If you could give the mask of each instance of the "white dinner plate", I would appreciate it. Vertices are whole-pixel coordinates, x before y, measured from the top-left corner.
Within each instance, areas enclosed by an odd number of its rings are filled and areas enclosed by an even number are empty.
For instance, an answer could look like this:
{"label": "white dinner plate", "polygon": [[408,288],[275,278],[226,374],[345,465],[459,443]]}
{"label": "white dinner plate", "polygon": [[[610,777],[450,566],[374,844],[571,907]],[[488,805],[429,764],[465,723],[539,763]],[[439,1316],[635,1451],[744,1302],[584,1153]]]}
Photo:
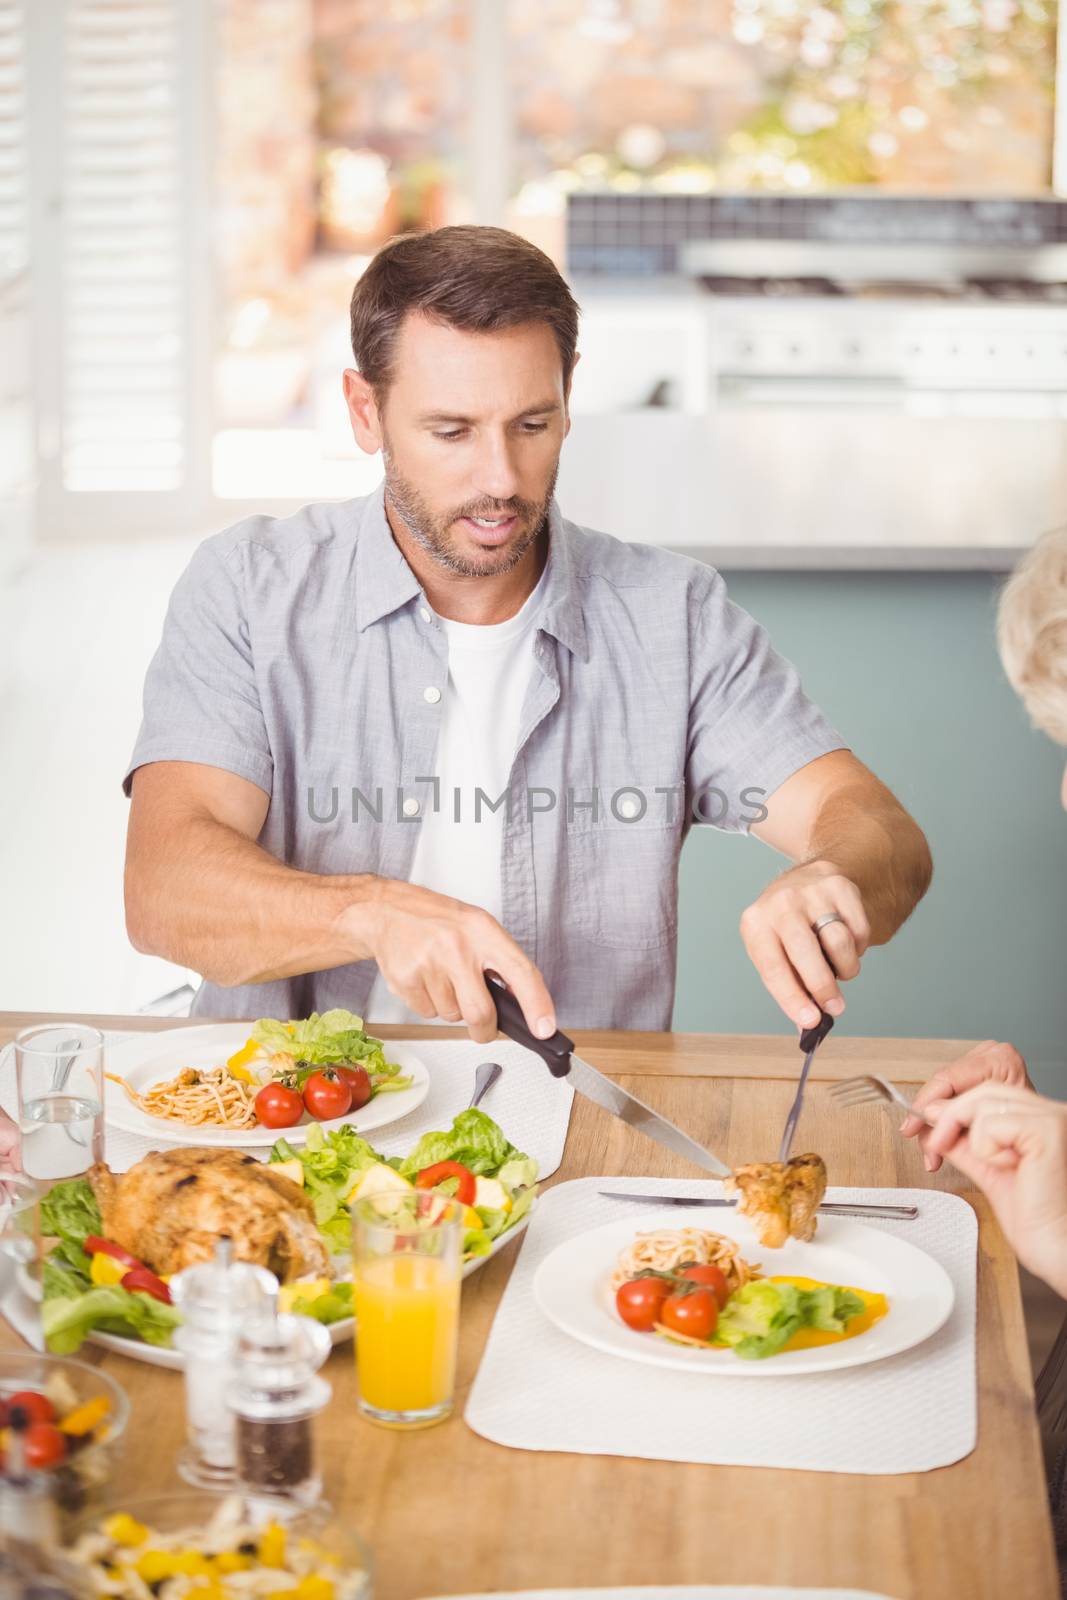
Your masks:
{"label": "white dinner plate", "polygon": [[[155,1346],[141,1341],[109,1333],[97,1332],[89,1335],[86,1342],[144,1363],[167,1369],[180,1371],[184,1369],[184,1356],[178,1349]],[[464,1279],[478,1270],[523,1233],[537,1204],[536,1198],[526,1216],[494,1241],[488,1254],[474,1258],[463,1266]],[[18,1264],[15,1274],[18,1287],[26,1298],[40,1303],[42,1289],[23,1264]],[[335,1346],[352,1338],[355,1330],[355,1318],[347,1318],[327,1326],[332,1342]]]}
{"label": "white dinner plate", "polygon": [[703,1375],[754,1378],[819,1373],[876,1362],[916,1346],[942,1328],[954,1304],[954,1286],[941,1265],[924,1252],[892,1234],[847,1219],[820,1217],[816,1238],[809,1244],[791,1239],[782,1250],[763,1250],[748,1220],[734,1213],[716,1217],[712,1230],[737,1241],[746,1260],[761,1267],[766,1276],[795,1275],[884,1294],[889,1302],[889,1313],[865,1333],[835,1344],[786,1352],[761,1360],[743,1360],[725,1348],[696,1349],[674,1344],[657,1335],[634,1332],[617,1315],[610,1283],[618,1255],[641,1232],[680,1228],[678,1209],[670,1206],[584,1232],[559,1245],[538,1267],[533,1284],[534,1299],[545,1316],[568,1335],[603,1352],[644,1364]]}
{"label": "white dinner plate", "polygon": [[[290,1128],[272,1129],[257,1125],[243,1131],[205,1125],[190,1126],[144,1113],[131,1101],[121,1085],[105,1082],[105,1126],[143,1137],[183,1146],[262,1147],[283,1137],[292,1145],[304,1144],[309,1128],[316,1125],[328,1131],[348,1123],[362,1135],[398,1121],[415,1111],[426,1098],[430,1084],[428,1069],[409,1046],[387,1042],[386,1059],[397,1064],[414,1080],[408,1089],[377,1094],[364,1108],[331,1121],[316,1122],[306,1115],[300,1123]],[[108,1043],[105,1054],[107,1070],[127,1080],[140,1094],[158,1083],[172,1079],[185,1067],[206,1068],[224,1066],[228,1058],[245,1044],[250,1034],[249,1023],[207,1025],[166,1031]]]}

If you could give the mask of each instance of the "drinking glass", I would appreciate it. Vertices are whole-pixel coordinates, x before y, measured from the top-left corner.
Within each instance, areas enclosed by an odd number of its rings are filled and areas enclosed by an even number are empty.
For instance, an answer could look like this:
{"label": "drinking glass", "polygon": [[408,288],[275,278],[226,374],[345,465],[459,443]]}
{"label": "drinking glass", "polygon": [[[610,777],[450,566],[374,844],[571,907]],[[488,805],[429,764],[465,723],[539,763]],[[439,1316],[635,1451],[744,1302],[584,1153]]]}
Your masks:
{"label": "drinking glass", "polygon": [[78,1023],[47,1023],[22,1030],[14,1039],[22,1170],[30,1177],[48,1184],[83,1174],[103,1158],[103,1092],[104,1074],[103,1035],[94,1026]]}
{"label": "drinking glass", "polygon": [[362,1199],[353,1206],[353,1281],[356,1330],[355,1346],[360,1410],[368,1419],[391,1428],[410,1429],[430,1426],[448,1417],[453,1407],[458,1331],[464,1207],[432,1191],[404,1193],[391,1191]]}
{"label": "drinking glass", "polygon": [[34,1219],[35,1208],[40,1195],[40,1186],[24,1173],[0,1167],[0,1255],[27,1266],[36,1255]]}

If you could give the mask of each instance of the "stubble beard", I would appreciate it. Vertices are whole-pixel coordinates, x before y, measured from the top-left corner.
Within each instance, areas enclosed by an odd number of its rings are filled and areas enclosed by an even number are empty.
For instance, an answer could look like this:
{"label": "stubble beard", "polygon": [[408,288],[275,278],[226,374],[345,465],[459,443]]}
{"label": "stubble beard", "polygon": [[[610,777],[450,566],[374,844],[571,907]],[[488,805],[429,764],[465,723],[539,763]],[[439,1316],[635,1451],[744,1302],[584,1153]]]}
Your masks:
{"label": "stubble beard", "polygon": [[[537,539],[546,521],[548,508],[555,490],[559,467],[557,459],[544,497],[538,503],[514,497],[505,503],[474,502],[463,506],[441,518],[435,516],[419,491],[396,467],[387,444],[382,444],[386,496],[411,536],[421,549],[452,575],[469,577],[498,576],[511,572],[520,564]],[[511,544],[499,550],[487,549],[483,560],[472,558],[459,550],[448,532],[453,523],[463,517],[492,518],[515,514],[525,521],[527,530]]]}

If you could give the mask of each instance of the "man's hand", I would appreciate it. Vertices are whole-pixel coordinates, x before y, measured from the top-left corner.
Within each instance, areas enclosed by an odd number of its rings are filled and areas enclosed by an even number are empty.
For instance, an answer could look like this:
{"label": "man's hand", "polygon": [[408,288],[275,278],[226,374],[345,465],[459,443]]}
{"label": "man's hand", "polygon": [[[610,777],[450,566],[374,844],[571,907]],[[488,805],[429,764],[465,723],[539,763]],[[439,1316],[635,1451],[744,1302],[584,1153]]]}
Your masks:
{"label": "man's hand", "polygon": [[464,1022],[473,1040],[486,1044],[497,1035],[496,1011],[483,975],[488,968],[503,978],[518,1000],[529,1028],[538,1038],[549,1038],[556,1028],[554,1006],[541,974],[531,960],[488,912],[450,897],[397,880],[383,880],[370,902],[343,912],[337,927],[345,932],[346,922],[359,943],[369,948],[391,992],[422,1017]]}
{"label": "man's hand", "polygon": [[1067,1296],[1067,1105],[1044,1098],[1025,1087],[987,1082],[950,1099],[936,1111],[936,1124],[930,1135],[930,1152],[945,1157],[983,1190],[992,1205],[1001,1226],[1020,1261],[1062,1295]]}
{"label": "man's hand", "polygon": [[[765,986],[788,1017],[802,1030],[819,1022],[818,1006],[837,1018],[846,1007],[837,981],[855,979],[870,939],[870,928],[858,887],[829,861],[815,861],[790,869],[776,879],[742,915],[740,927],[745,947]],[[830,923],[816,934],[813,925],[821,917],[835,911],[843,921]]]}
{"label": "man's hand", "polygon": [[[911,1102],[917,1110],[926,1110],[987,1082],[1023,1087],[1032,1092],[1033,1086],[1028,1076],[1025,1061],[1012,1045],[989,1040],[980,1044],[957,1061],[940,1069],[919,1090]],[[907,1116],[899,1131],[906,1137],[917,1137],[924,1154],[925,1166],[930,1173],[936,1172],[942,1164],[942,1156],[931,1148],[931,1129],[917,1116]]]}

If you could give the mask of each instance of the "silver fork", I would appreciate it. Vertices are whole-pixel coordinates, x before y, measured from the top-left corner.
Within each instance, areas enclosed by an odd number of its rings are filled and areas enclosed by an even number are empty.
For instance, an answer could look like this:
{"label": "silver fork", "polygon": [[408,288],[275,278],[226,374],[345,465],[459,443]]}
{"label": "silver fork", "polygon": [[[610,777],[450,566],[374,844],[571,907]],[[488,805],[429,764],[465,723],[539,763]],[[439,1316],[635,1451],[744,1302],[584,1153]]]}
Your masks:
{"label": "silver fork", "polygon": [[829,1091],[832,1097],[843,1106],[849,1107],[861,1104],[879,1102],[886,1106],[894,1105],[906,1114],[915,1116],[929,1126],[933,1126],[931,1119],[921,1110],[916,1110],[900,1090],[881,1077],[874,1075],[863,1075],[846,1079],[831,1085]]}
{"label": "silver fork", "polygon": [[489,1090],[497,1081],[502,1074],[503,1068],[499,1063],[488,1061],[479,1065],[476,1071],[474,1092],[469,1105],[468,1109],[476,1108]]}

